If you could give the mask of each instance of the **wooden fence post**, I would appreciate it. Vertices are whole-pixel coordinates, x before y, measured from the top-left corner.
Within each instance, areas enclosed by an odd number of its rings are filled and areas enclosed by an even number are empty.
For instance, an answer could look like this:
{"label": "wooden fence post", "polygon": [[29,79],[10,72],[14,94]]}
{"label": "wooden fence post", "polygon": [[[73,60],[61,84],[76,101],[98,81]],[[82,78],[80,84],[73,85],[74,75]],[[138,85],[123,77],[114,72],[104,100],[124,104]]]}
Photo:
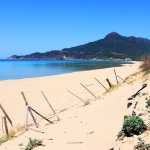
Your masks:
{"label": "wooden fence post", "polygon": [[6,116],[3,117],[5,128],[6,136],[8,139],[9,135],[7,123]]}
{"label": "wooden fence post", "polygon": [[3,122],[3,117],[1,117],[2,125],[2,132],[4,133],[3,127],[4,121]]}
{"label": "wooden fence post", "polygon": [[117,75],[115,70],[115,68],[114,71],[116,79],[117,85],[118,83]]}
{"label": "wooden fence post", "polygon": [[102,85],[107,91],[107,88],[101,83],[100,82],[97,78],[94,79],[99,83],[101,84],[99,85]]}
{"label": "wooden fence post", "polygon": [[49,120],[45,117],[32,108],[31,107],[29,108],[41,117],[47,121],[52,124],[53,122]]}
{"label": "wooden fence post", "polygon": [[76,97],[84,102],[86,102],[86,101],[82,99],[73,93],[67,90],[68,92]]}
{"label": "wooden fence post", "polygon": [[55,111],[50,103],[43,92],[42,90],[41,92],[49,106],[53,112],[56,117],[57,117],[58,121],[61,119],[57,116],[57,115]]}
{"label": "wooden fence post", "polygon": [[22,95],[25,102],[25,105],[28,106],[28,109],[32,118],[34,122],[36,127],[38,128],[37,122],[36,121],[33,115],[31,110],[30,109],[29,105],[23,92],[21,92]]}
{"label": "wooden fence post", "polygon": [[112,86],[108,78],[106,80],[108,83],[111,89]]}
{"label": "wooden fence post", "polygon": [[117,75],[119,78],[128,84],[126,81],[119,76]]}
{"label": "wooden fence post", "polygon": [[11,126],[13,127],[12,122],[10,118],[1,104],[0,103],[0,107],[4,114],[8,120]]}
{"label": "wooden fence post", "polygon": [[96,98],[96,96],[88,89],[82,84],[80,83],[86,90]]}
{"label": "wooden fence post", "polygon": [[26,116],[26,122],[25,129],[27,132],[28,122],[28,116],[29,106],[27,104]]}

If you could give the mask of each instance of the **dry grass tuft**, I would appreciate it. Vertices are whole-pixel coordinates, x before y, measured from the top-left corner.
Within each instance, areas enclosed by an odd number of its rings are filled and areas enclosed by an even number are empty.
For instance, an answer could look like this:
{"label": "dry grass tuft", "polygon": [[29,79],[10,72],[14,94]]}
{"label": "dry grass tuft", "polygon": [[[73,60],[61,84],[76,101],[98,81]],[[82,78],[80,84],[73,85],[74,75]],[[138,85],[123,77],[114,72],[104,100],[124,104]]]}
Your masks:
{"label": "dry grass tuft", "polygon": [[123,83],[120,83],[116,85],[112,85],[108,90],[104,92],[104,95],[113,91],[117,89],[123,85]]}
{"label": "dry grass tuft", "polygon": [[10,135],[6,135],[6,134],[1,137],[0,140],[0,144],[1,144],[13,138],[16,133],[13,129],[10,129],[9,134]]}
{"label": "dry grass tuft", "polygon": [[12,137],[17,133],[12,129],[10,129],[9,134],[10,137]]}
{"label": "dry grass tuft", "polygon": [[84,102],[83,106],[86,106],[91,104],[90,101],[85,101],[87,102]]}
{"label": "dry grass tuft", "polygon": [[24,130],[25,128],[25,126],[23,125],[19,125],[21,124],[17,125],[16,129],[18,133],[19,132],[20,132]]}
{"label": "dry grass tuft", "polygon": [[1,135],[3,136],[0,138],[0,144],[1,144],[13,138],[15,135],[16,134],[19,132],[23,131],[24,130],[24,126],[22,125],[18,125],[15,129],[14,131],[14,129],[10,129],[9,131],[9,135],[3,134],[5,135]]}

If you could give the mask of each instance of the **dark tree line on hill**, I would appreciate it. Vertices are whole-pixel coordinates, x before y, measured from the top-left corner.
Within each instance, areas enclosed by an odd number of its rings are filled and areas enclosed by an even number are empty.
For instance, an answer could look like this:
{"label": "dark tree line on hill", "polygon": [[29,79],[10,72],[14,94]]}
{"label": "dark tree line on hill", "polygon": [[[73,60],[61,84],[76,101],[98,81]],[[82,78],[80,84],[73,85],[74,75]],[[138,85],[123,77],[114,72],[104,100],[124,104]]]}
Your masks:
{"label": "dark tree line on hill", "polygon": [[42,53],[37,52],[32,54],[23,56],[19,56],[15,55],[8,57],[8,59],[18,59],[33,60],[37,59],[46,60],[61,60],[80,59],[84,59],[88,60],[95,59],[124,59],[129,58],[132,60],[140,60],[142,55],[146,53],[150,53],[150,40],[145,38],[139,38],[132,36],[128,37],[122,36],[115,32],[113,32],[109,34],[103,39],[102,39],[92,42],[74,47],[62,49],[63,50],[53,50],[48,52]]}

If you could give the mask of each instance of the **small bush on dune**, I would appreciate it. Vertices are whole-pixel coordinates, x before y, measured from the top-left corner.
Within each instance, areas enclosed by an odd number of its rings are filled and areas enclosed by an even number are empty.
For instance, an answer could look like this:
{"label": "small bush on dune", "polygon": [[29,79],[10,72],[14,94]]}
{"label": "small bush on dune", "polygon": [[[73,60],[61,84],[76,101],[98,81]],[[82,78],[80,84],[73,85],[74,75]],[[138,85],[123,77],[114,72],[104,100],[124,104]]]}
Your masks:
{"label": "small bush on dune", "polygon": [[146,102],[147,106],[150,106],[150,96],[146,98]]}
{"label": "small bush on dune", "polygon": [[29,140],[28,144],[25,148],[25,150],[31,150],[36,147],[41,146],[45,146],[41,143],[44,141],[37,139],[33,139],[29,138]]}
{"label": "small bush on dune", "polygon": [[137,145],[134,146],[134,150],[146,150],[150,149],[150,144],[145,144],[145,141],[141,138],[139,136],[138,140],[139,140],[137,144]]}
{"label": "small bush on dune", "polygon": [[144,123],[143,119],[139,118],[141,117],[135,116],[124,116],[124,121],[123,126],[121,130],[118,134],[118,137],[125,136],[129,137],[135,135],[139,135],[143,133],[147,128],[146,124]]}
{"label": "small bush on dune", "polygon": [[142,63],[139,68],[143,71],[145,71],[150,70],[150,54],[144,54],[142,57]]}

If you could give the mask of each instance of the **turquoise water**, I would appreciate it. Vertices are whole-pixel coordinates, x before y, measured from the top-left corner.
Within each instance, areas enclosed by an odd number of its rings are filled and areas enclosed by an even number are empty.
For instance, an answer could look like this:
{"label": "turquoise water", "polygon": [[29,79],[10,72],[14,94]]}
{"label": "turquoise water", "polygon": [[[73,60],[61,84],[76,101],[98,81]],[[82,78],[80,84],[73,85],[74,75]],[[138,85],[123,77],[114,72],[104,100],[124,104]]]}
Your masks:
{"label": "turquoise water", "polygon": [[0,80],[18,79],[27,78],[55,75],[68,73],[80,71],[89,70],[99,69],[111,67],[115,67],[120,65],[123,64],[129,63],[130,62],[112,61],[105,61],[101,60],[99,61],[73,60],[30,60],[0,60]]}

